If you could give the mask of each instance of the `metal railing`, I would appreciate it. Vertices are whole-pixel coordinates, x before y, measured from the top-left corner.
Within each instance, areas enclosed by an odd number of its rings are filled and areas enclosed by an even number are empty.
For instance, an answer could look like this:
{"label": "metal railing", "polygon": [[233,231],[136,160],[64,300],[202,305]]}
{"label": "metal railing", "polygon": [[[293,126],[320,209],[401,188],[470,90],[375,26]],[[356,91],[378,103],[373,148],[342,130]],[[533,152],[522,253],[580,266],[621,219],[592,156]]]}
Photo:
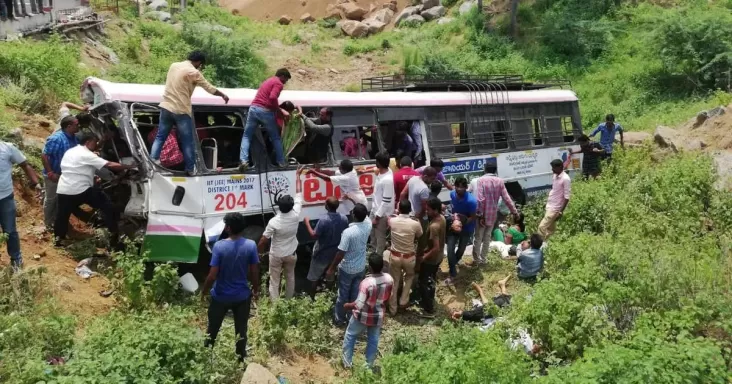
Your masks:
{"label": "metal railing", "polygon": [[538,82],[530,82],[525,80],[522,75],[508,74],[495,74],[497,75],[452,77],[437,75],[394,75],[365,78],[361,81],[361,92],[378,91],[465,91],[473,92],[477,83],[485,86],[481,88],[494,88],[502,91],[527,90],[532,90],[557,87],[562,88],[571,87],[571,81],[564,79],[549,79]]}

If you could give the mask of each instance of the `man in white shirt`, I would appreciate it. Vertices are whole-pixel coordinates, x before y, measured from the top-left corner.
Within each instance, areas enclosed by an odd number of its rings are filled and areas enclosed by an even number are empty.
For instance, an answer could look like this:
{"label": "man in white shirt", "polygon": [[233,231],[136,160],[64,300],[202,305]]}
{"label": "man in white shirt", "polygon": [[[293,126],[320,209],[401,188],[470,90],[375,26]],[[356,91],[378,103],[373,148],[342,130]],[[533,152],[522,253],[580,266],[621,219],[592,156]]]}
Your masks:
{"label": "man in white shirt", "polygon": [[73,210],[84,204],[100,210],[103,214],[105,224],[111,235],[110,242],[112,246],[118,246],[118,215],[114,210],[109,199],[102,190],[94,187],[95,172],[105,168],[115,172],[119,172],[137,167],[133,165],[125,165],[105,160],[94,153],[99,145],[98,139],[91,133],[83,133],[79,139],[79,145],[66,151],[61,162],[61,174],[59,178],[57,189],[58,209],[54,231],[57,246],[61,245],[68,231],[69,218]]}
{"label": "man in white shirt", "polygon": [[353,163],[350,160],[346,159],[341,161],[338,172],[327,170],[311,170],[310,172],[323,179],[331,181],[334,187],[339,187],[341,190],[342,199],[340,203],[338,212],[349,216],[355,204],[362,204],[368,207],[368,202],[365,195],[361,189],[357,172],[354,169]]}
{"label": "man in white shirt", "polygon": [[302,196],[298,182],[295,200],[289,195],[282,196],[277,202],[279,213],[274,218],[270,219],[258,245],[259,251],[263,252],[265,245],[271,240],[269,255],[269,293],[272,300],[278,299],[280,295],[280,288],[281,276],[284,268],[286,283],[285,297],[290,298],[294,296],[295,282],[295,267],[297,259],[296,251],[298,246],[297,233],[300,220],[299,216],[302,208]]}
{"label": "man in white shirt", "polygon": [[22,258],[20,246],[20,240],[16,226],[16,219],[17,213],[13,190],[13,182],[12,177],[13,165],[18,165],[25,173],[30,181],[30,186],[40,192],[40,186],[38,182],[38,176],[19,149],[10,143],[0,141],[0,228],[3,233],[7,235],[6,245],[11,261],[11,267],[13,272],[18,272],[22,267]]}
{"label": "man in white shirt", "polygon": [[[393,199],[394,193],[394,188],[393,173],[389,168],[389,153],[381,152],[376,155],[376,165],[378,174],[373,196],[373,208],[371,211],[373,228],[372,233],[372,245],[376,250],[379,255],[383,254],[386,246],[386,238],[388,227],[387,218],[394,212],[394,203]],[[388,269],[384,272],[389,273]]]}
{"label": "man in white shirt", "polygon": [[556,231],[556,222],[561,218],[566,207],[568,205],[571,194],[571,179],[564,169],[563,162],[558,159],[553,159],[550,164],[553,172],[552,179],[552,188],[548,196],[547,201],[545,215],[541,221],[538,228],[538,232],[545,241]]}

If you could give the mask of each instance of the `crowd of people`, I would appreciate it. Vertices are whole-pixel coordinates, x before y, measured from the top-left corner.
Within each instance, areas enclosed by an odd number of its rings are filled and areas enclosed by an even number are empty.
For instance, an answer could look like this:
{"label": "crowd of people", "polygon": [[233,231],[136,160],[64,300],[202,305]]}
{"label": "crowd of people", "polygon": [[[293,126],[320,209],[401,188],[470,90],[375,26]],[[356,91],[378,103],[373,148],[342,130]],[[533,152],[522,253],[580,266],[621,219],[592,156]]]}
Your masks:
{"label": "crowd of people", "polygon": [[[571,198],[571,180],[561,159],[551,160],[552,186],[537,233],[527,233],[523,219],[492,162],[485,165],[483,175],[470,181],[460,176],[452,184],[443,173],[444,162],[432,158],[430,164],[416,169],[410,155],[393,160],[387,151],[375,153],[376,177],[371,209],[359,181],[358,172],[350,160],[342,160],[337,171],[298,168],[298,181],[304,171],[331,182],[341,190],[341,198],[329,197],[324,204],[326,213],[319,218],[314,229],[308,216],[303,219],[308,233],[315,242],[307,278],[310,283],[308,293],[314,300],[320,281],[336,281],[337,295],[333,317],[335,325],[346,327],[343,345],[343,365],[350,368],[357,335],[367,331],[366,361],[371,367],[376,357],[380,332],[387,310],[393,317],[411,305],[418,305],[426,317],[434,314],[439,269],[446,257],[448,268],[447,286],[454,286],[466,248],[471,244],[474,265],[485,264],[492,250],[506,260],[516,260],[516,278],[532,282],[540,273],[544,264],[543,244],[551,237]],[[202,297],[209,295],[207,346],[214,343],[226,313],[233,310],[237,340],[236,350],[241,360],[245,358],[247,326],[251,304],[260,295],[259,266],[261,254],[268,254],[270,300],[280,300],[280,283],[284,273],[286,300],[295,294],[295,270],[302,199],[301,184],[297,183],[295,196],[284,195],[276,203],[279,212],[269,221],[258,243],[243,237],[246,221],[240,213],[228,213],[224,219],[228,237],[213,246],[209,273],[203,286]],[[63,245],[71,214],[82,216],[81,205],[86,204],[101,211],[115,246],[118,239],[118,215],[106,195],[97,186],[96,175],[103,169],[118,173],[136,167],[104,160],[98,153],[99,138],[91,133],[80,133],[80,125],[88,123],[87,107],[64,103],[59,128],[47,139],[42,156],[45,193],[44,223],[55,235],[56,245]],[[190,96],[197,85],[228,102],[228,97],[205,80],[200,72],[206,56],[194,51],[185,62],[171,64],[160,109],[160,122],[152,144],[151,159],[159,164],[164,145],[173,129],[177,131],[186,172],[194,172],[195,158],[192,145],[194,125]],[[295,106],[280,108],[279,94],[291,74],[282,68],[260,87],[248,113],[240,154],[240,170],[248,169],[250,144],[258,127],[262,125],[273,143],[277,164],[284,165],[278,115],[292,112]],[[15,225],[16,210],[11,177],[12,164],[17,164],[25,171],[32,187],[40,191],[39,177],[14,145],[0,141],[0,226],[8,236],[7,246],[13,269],[22,268],[20,242]],[[595,132],[603,136],[597,145],[584,136],[580,139],[580,151],[585,157],[582,173],[587,177],[598,177],[601,158],[610,160],[615,132],[623,132],[611,114]],[[305,120],[305,127],[315,133],[309,140],[331,142],[333,112],[323,107],[318,118]],[[402,125],[398,132],[405,148],[400,153],[421,153],[421,137],[417,149],[409,125]],[[450,203],[444,205],[437,195],[445,188],[450,191]],[[330,157],[326,151],[318,151],[319,161]],[[71,116],[69,108],[82,112]],[[466,319],[465,312],[452,317]]]}

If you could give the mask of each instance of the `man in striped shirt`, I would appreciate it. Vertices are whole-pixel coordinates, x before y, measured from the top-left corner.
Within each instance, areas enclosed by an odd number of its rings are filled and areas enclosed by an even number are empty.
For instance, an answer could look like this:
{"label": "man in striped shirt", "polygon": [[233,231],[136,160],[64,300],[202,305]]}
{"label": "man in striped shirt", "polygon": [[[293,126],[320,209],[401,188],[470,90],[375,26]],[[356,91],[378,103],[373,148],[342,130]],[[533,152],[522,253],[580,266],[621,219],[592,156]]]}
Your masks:
{"label": "man in striped shirt", "polygon": [[373,225],[372,244],[378,254],[383,254],[386,246],[386,237],[388,228],[387,218],[394,212],[394,183],[393,174],[389,167],[389,153],[381,152],[376,155],[376,165],[378,174],[373,196],[373,208],[371,212],[372,217],[371,220]]}
{"label": "man in striped shirt", "polygon": [[382,272],[383,264],[382,255],[374,253],[368,257],[370,273],[360,284],[356,301],[344,304],[345,309],[352,310],[352,316],[345,333],[343,345],[343,353],[342,357],[344,367],[348,368],[352,367],[352,361],[356,339],[363,331],[367,331],[366,361],[369,367],[373,367],[378,351],[378,344],[385,313],[385,306],[392,293],[393,287],[393,280],[391,276]]}
{"label": "man in striped shirt", "polygon": [[475,233],[473,251],[473,256],[474,260],[481,264],[485,263],[489,248],[493,227],[496,222],[499,198],[502,199],[512,214],[517,215],[518,212],[509,193],[508,193],[503,180],[496,175],[497,169],[497,165],[489,162],[485,167],[486,174],[480,177],[477,184],[476,195],[478,202],[477,216],[479,220]]}

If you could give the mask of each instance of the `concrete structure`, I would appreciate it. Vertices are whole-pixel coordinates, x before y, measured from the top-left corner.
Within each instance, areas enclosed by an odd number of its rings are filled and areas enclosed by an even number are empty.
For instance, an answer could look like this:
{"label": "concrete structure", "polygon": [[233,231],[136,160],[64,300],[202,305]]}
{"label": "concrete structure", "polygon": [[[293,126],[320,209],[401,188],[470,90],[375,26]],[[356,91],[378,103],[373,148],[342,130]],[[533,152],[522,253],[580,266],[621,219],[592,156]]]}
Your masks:
{"label": "concrete structure", "polygon": [[[0,0],[0,15],[4,16],[0,22],[0,40],[10,38],[14,36],[26,34],[43,28],[49,26],[60,18],[64,18],[63,14],[73,13],[77,9],[88,4],[88,0]],[[8,4],[12,4],[14,20],[6,18],[10,13],[8,9]]]}

